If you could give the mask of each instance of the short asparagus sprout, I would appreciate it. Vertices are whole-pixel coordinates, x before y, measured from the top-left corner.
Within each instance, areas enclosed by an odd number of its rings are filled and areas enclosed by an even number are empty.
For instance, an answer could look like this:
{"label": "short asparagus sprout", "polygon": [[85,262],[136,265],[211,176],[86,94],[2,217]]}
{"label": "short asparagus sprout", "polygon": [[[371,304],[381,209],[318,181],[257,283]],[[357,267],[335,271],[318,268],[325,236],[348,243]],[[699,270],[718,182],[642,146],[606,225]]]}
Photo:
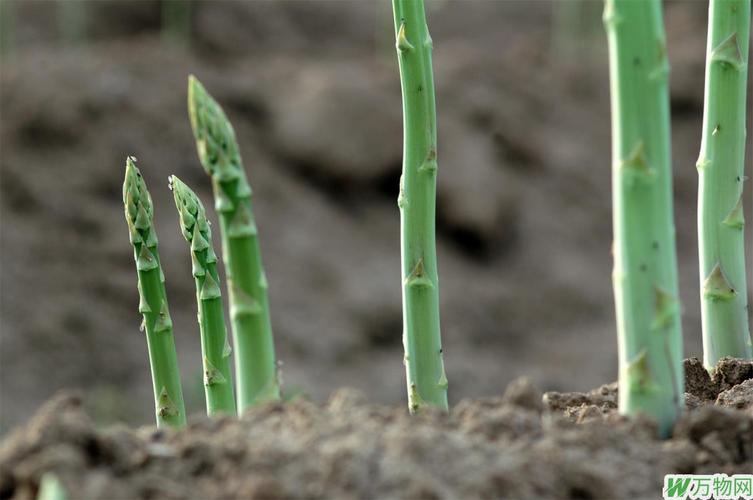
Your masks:
{"label": "short asparagus sprout", "polygon": [[751,14],[751,0],[710,0],[709,7],[705,100],[702,141],[698,164],[699,182],[698,219],[704,365],[711,370],[723,356],[753,359],[753,349],[748,321],[747,287],[745,265],[743,196],[747,75]]}
{"label": "short asparagus sprout", "polygon": [[190,76],[188,88],[188,108],[200,161],[212,180],[216,210],[219,216],[223,254],[230,304],[230,312],[235,349],[235,369],[238,388],[238,407],[240,412],[253,405],[280,399],[280,393],[269,307],[267,280],[263,269],[259,241],[251,203],[252,191],[247,180],[233,128],[221,108],[197,79]]}
{"label": "short asparagus sprout", "polygon": [[401,217],[401,242],[403,293],[403,339],[408,392],[409,410],[414,413],[427,404],[447,411],[447,380],[444,368],[440,331],[439,296],[435,232],[437,153],[436,115],[432,66],[432,41],[427,27],[423,0],[393,0],[394,24],[402,90],[404,135],[403,165],[398,200]]}
{"label": "short asparagus sprout", "polygon": [[604,16],[609,45],[612,119],[614,268],[613,279],[616,308],[620,366],[619,379],[619,407],[621,413],[632,415],[642,413],[657,420],[661,436],[668,436],[683,407],[682,343],[672,199],[668,81],[668,65],[660,0],[606,0]]}
{"label": "short asparagus sprout", "polygon": [[142,329],[145,330],[151,368],[157,422],[157,426],[183,426],[186,421],[185,410],[176,351],[164,282],[164,275],[161,269],[156,232],[153,223],[153,211],[152,200],[140,171],[135,165],[135,158],[129,157],[126,161],[126,171],[123,189],[123,197],[126,218],[138,274],[139,310],[143,316]]}
{"label": "short asparagus sprout", "polygon": [[66,490],[55,474],[49,473],[45,473],[40,480],[39,490],[37,496],[37,500],[68,500],[68,495]]}
{"label": "short asparagus sprout", "polygon": [[179,212],[181,233],[190,245],[192,272],[195,280],[203,360],[205,394],[208,415],[224,414],[235,415],[236,411],[230,368],[231,349],[227,338],[222,301],[217,270],[217,258],[212,245],[210,224],[206,217],[205,209],[195,193],[174,175],[169,179],[176,206]]}

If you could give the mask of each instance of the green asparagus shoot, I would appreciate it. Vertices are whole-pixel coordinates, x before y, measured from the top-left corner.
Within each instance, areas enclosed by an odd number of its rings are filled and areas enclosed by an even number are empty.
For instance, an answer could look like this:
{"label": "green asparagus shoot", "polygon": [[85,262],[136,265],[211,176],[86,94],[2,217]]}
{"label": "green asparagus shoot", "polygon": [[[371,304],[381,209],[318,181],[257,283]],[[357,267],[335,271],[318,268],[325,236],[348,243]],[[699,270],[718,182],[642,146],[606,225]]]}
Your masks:
{"label": "green asparagus shoot", "polygon": [[423,0],[392,0],[394,24],[402,90],[404,137],[403,163],[398,200],[401,217],[401,261],[403,284],[403,340],[409,404],[409,409],[413,414],[427,404],[447,411],[447,380],[444,368],[440,331],[439,294],[435,233],[437,156],[436,114],[432,65],[432,41],[427,27]]}
{"label": "green asparagus shoot", "polygon": [[263,269],[258,235],[251,204],[252,191],[247,180],[233,128],[219,105],[206,91],[200,82],[191,75],[188,87],[188,109],[201,164],[212,179],[216,211],[219,217],[223,254],[230,304],[230,312],[235,349],[235,370],[238,387],[238,407],[240,412],[253,405],[280,399],[268,297],[268,283]]}
{"label": "green asparagus shoot", "polygon": [[230,359],[231,349],[227,338],[223,307],[217,271],[217,259],[212,243],[210,224],[206,217],[206,212],[200,200],[192,190],[175,176],[170,176],[170,185],[180,217],[180,225],[181,233],[190,246],[192,273],[195,279],[203,361],[205,394],[208,415],[224,414],[235,415],[236,411],[230,368]]}
{"label": "green asparagus shoot", "polygon": [[619,407],[621,413],[631,415],[643,413],[657,421],[661,436],[668,436],[683,407],[682,343],[672,199],[668,81],[668,64],[660,0],[606,0],[604,16],[609,45],[612,119],[614,268],[613,279],[616,309],[620,366],[619,375]]}
{"label": "green asparagus shoot", "polygon": [[51,473],[45,473],[40,480],[39,490],[37,496],[37,500],[68,500],[68,495],[66,489],[55,475]]}
{"label": "green asparagus shoot", "polygon": [[135,158],[129,157],[126,161],[126,171],[123,189],[123,198],[126,217],[138,275],[139,309],[143,316],[142,328],[145,330],[151,368],[157,422],[157,426],[181,426],[185,424],[186,417],[176,351],[164,282],[164,275],[161,269],[156,232],[153,223],[153,211],[152,200],[140,171],[135,165]]}
{"label": "green asparagus shoot", "polygon": [[711,370],[722,357],[753,358],[753,348],[748,322],[747,289],[745,264],[743,200],[747,74],[751,13],[751,0],[710,0],[709,7],[705,100],[702,139],[699,159],[697,164],[699,176],[698,222],[704,364]]}

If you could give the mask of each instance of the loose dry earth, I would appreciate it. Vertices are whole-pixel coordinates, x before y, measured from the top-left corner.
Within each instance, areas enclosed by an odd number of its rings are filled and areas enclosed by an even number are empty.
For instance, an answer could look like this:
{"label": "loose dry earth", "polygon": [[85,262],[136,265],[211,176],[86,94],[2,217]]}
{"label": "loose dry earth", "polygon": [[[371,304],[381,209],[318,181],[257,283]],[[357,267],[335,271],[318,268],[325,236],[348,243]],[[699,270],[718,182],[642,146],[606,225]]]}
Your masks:
{"label": "loose dry earth", "polygon": [[49,401],[28,424],[18,429],[0,444],[0,499],[33,499],[43,472],[54,472],[75,498],[145,499],[222,498],[569,498],[658,498],[665,473],[749,473],[753,468],[753,363],[724,359],[711,379],[697,358],[685,361],[688,411],[680,420],[670,441],[656,440],[652,423],[616,415],[616,383],[585,393],[539,393],[526,378],[512,382],[502,397],[462,401],[447,415],[430,412],[410,418],[404,407],[369,405],[363,395],[350,389],[339,390],[323,405],[303,399],[254,409],[238,420],[194,418],[186,430],[174,431],[145,427],[135,430],[122,426],[96,428],[84,411],[80,397],[63,393]]}

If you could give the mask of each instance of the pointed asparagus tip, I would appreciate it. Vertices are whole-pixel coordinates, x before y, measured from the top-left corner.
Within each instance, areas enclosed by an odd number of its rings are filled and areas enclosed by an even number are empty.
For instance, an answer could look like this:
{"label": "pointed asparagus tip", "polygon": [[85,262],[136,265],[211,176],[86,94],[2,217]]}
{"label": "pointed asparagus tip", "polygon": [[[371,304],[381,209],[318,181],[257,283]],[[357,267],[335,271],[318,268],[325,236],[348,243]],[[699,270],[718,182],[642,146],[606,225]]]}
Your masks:
{"label": "pointed asparagus tip", "polygon": [[203,86],[196,76],[192,74],[189,74],[188,79],[188,89],[189,103],[195,102],[196,98],[203,94],[207,94]]}
{"label": "pointed asparagus tip", "polygon": [[169,186],[172,191],[176,207],[179,211],[182,233],[186,240],[190,242],[192,238],[194,227],[198,222],[200,218],[205,218],[204,209],[199,199],[193,191],[175,175],[169,176]]}
{"label": "pointed asparagus tip", "polygon": [[127,156],[126,161],[126,178],[135,174],[138,170],[135,164],[138,160],[133,156]]}
{"label": "pointed asparagus tip", "polygon": [[203,86],[197,78],[191,73],[188,78],[188,105],[189,117],[195,137],[199,140],[196,132],[199,127],[197,119],[197,102],[206,93]]}
{"label": "pointed asparagus tip", "polygon": [[135,229],[148,230],[151,225],[152,219],[152,201],[143,178],[139,170],[135,165],[136,159],[132,156],[126,157],[126,165],[124,182],[123,187],[123,201],[125,209],[126,218],[132,233],[132,242],[139,242],[140,238],[136,238],[137,235]]}
{"label": "pointed asparagus tip", "polygon": [[128,193],[133,191],[137,186],[137,174],[140,173],[138,169],[135,165],[136,160],[135,157],[129,156],[126,159],[124,183],[123,186],[123,200],[125,204],[127,201],[127,197]]}
{"label": "pointed asparagus tip", "polygon": [[199,80],[192,75],[188,79],[188,111],[200,161],[205,170],[211,175],[221,182],[235,180],[243,177],[240,155],[234,130],[221,107],[217,102],[206,90]]}

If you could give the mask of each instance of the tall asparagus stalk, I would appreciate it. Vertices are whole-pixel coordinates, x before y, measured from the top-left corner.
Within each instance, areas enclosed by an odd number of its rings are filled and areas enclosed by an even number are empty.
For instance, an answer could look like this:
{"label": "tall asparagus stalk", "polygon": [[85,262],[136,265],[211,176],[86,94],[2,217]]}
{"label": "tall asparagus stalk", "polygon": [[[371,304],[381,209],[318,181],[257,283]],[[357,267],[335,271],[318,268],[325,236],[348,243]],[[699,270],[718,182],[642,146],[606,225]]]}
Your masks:
{"label": "tall asparagus stalk", "polygon": [[617,321],[620,369],[619,378],[619,405],[621,413],[630,415],[643,413],[657,420],[661,435],[668,436],[681,411],[683,393],[681,328],[679,314],[678,284],[673,217],[668,89],[668,66],[660,0],[606,0],[604,18],[609,44],[612,118],[614,269],[613,279]]}
{"label": "tall asparagus stalk", "polygon": [[192,266],[192,273],[195,279],[203,361],[205,394],[208,414],[213,415],[221,413],[234,415],[236,412],[230,368],[230,359],[231,350],[227,339],[223,307],[216,266],[217,258],[213,250],[210,227],[203,205],[193,191],[175,176],[170,176],[170,185],[180,217],[181,232],[190,246]]}
{"label": "tall asparagus stalk", "polygon": [[240,412],[253,405],[280,399],[280,392],[277,375],[267,290],[268,286],[263,268],[257,230],[252,211],[251,198],[252,192],[247,180],[233,128],[221,108],[197,79],[190,76],[188,88],[188,108],[200,160],[204,168],[212,178],[216,210],[219,215],[223,254],[230,304],[230,312],[236,352],[235,361],[236,380],[238,385],[238,407]]}
{"label": "tall asparagus stalk", "polygon": [[697,165],[699,176],[698,220],[704,363],[710,370],[723,356],[753,359],[753,347],[748,325],[747,290],[745,269],[743,200],[747,68],[751,15],[751,0],[710,0],[709,11],[704,118],[700,156]]}
{"label": "tall asparagus stalk", "polygon": [[157,246],[157,236],[153,224],[153,208],[151,198],[139,169],[135,165],[135,158],[129,157],[126,161],[126,169],[123,193],[126,220],[129,228],[130,241],[133,246],[138,276],[138,287],[140,299],[139,310],[143,315],[142,327],[145,329],[150,361],[158,426],[181,426],[185,424],[186,417],[178,364],[164,282]]}
{"label": "tall asparagus stalk", "polygon": [[401,241],[403,292],[403,338],[410,412],[415,412],[427,404],[447,411],[447,381],[444,368],[440,332],[439,295],[435,234],[435,218],[437,162],[436,117],[432,63],[432,41],[427,27],[423,0],[392,0],[402,91],[404,137],[403,164],[398,201],[401,217]]}

